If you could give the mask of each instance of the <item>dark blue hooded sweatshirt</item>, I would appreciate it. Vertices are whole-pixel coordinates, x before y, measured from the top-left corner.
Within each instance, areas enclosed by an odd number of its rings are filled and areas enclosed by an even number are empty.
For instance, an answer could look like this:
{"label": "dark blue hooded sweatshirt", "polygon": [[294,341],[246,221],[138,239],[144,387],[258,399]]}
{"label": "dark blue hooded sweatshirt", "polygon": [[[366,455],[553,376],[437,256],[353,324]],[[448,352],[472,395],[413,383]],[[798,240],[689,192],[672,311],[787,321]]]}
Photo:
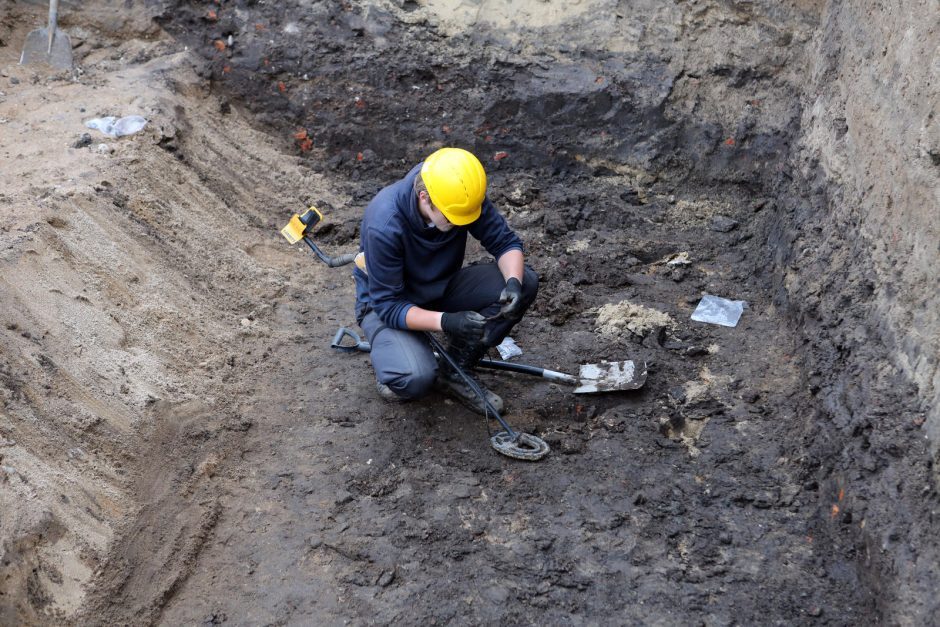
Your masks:
{"label": "dark blue hooded sweatshirt", "polygon": [[522,242],[488,198],[483,200],[481,216],[470,225],[453,227],[449,232],[443,232],[427,224],[419,213],[414,182],[423,164],[418,164],[401,180],[381,190],[366,208],[361,227],[361,249],[365,254],[367,274],[357,268],[353,270],[357,290],[356,319],[361,322],[370,309],[374,310],[385,325],[392,328],[406,329],[405,318],[407,311],[414,305],[424,307],[442,297],[449,281],[462,267],[468,233],[477,239],[496,260],[512,249],[523,250]]}

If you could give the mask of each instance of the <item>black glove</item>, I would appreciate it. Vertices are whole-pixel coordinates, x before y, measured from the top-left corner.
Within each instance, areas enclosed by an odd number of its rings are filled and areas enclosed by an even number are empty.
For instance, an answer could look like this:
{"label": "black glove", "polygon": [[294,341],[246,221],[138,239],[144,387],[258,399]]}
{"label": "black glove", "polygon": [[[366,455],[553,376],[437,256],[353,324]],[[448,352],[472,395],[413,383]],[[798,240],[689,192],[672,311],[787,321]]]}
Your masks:
{"label": "black glove", "polygon": [[444,332],[456,339],[469,343],[476,343],[483,339],[484,331],[484,327],[486,320],[482,315],[474,311],[465,311],[454,313],[443,313],[441,320],[441,326]]}
{"label": "black glove", "polygon": [[500,317],[510,320],[519,320],[524,312],[522,298],[522,285],[520,281],[513,277],[508,280],[500,295],[499,300],[503,305],[499,313]]}

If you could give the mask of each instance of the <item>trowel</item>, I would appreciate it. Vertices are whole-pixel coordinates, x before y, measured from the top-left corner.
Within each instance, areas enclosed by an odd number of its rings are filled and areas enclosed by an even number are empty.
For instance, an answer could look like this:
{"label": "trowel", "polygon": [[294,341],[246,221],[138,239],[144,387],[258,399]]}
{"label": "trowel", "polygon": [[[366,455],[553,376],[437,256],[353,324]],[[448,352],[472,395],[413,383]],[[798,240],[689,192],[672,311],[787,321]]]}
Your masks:
{"label": "trowel", "polygon": [[61,30],[57,28],[57,16],[59,0],[51,0],[49,8],[48,27],[34,30],[27,35],[26,41],[21,55],[20,64],[45,63],[57,69],[71,69],[73,60],[71,44],[68,35]]}

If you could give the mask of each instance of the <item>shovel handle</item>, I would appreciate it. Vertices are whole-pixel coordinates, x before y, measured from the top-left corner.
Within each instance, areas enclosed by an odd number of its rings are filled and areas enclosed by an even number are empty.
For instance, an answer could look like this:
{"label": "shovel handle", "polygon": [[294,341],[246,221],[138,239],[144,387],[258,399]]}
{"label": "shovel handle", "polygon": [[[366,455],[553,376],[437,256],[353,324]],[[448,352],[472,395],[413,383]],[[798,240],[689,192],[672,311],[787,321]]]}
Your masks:
{"label": "shovel handle", "polygon": [[59,0],[50,0],[48,19],[48,47],[47,54],[51,54],[57,23],[57,13]]}
{"label": "shovel handle", "polygon": [[487,359],[483,359],[478,363],[482,367],[498,370],[510,371],[537,376],[553,381],[557,381],[572,385],[578,385],[578,379],[571,375],[564,373],[521,363],[514,363],[497,360]]}
{"label": "shovel handle", "polygon": [[[561,382],[571,385],[578,385],[579,381],[577,377],[564,373],[530,365],[489,359],[483,359],[478,363],[482,367],[497,370],[509,371],[541,377],[553,381]],[[341,352],[351,353],[356,352],[371,352],[371,344],[352,329],[341,327],[337,330],[330,347]],[[344,343],[348,339],[352,340],[352,344]]]}
{"label": "shovel handle", "polygon": [[[340,327],[337,331],[331,344],[331,348],[343,352],[351,353],[352,352],[370,352],[371,348],[370,344],[367,340],[363,339],[355,332],[345,327]],[[343,344],[344,341],[347,337],[353,340],[355,344]]]}

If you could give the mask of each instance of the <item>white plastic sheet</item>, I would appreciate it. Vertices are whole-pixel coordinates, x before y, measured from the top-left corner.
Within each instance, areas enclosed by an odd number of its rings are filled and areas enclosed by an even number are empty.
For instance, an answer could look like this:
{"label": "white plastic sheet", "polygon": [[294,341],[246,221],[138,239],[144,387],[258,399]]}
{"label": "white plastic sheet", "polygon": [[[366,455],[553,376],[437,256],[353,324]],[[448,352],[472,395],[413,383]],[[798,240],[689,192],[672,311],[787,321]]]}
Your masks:
{"label": "white plastic sheet", "polygon": [[138,115],[133,115],[118,119],[113,116],[92,119],[85,122],[87,128],[98,130],[105,134],[115,138],[136,133],[143,129],[147,123],[146,119]]}
{"label": "white plastic sheet", "polygon": [[744,301],[732,300],[710,295],[704,295],[690,318],[694,321],[709,323],[729,327],[735,327],[748,303]]}

